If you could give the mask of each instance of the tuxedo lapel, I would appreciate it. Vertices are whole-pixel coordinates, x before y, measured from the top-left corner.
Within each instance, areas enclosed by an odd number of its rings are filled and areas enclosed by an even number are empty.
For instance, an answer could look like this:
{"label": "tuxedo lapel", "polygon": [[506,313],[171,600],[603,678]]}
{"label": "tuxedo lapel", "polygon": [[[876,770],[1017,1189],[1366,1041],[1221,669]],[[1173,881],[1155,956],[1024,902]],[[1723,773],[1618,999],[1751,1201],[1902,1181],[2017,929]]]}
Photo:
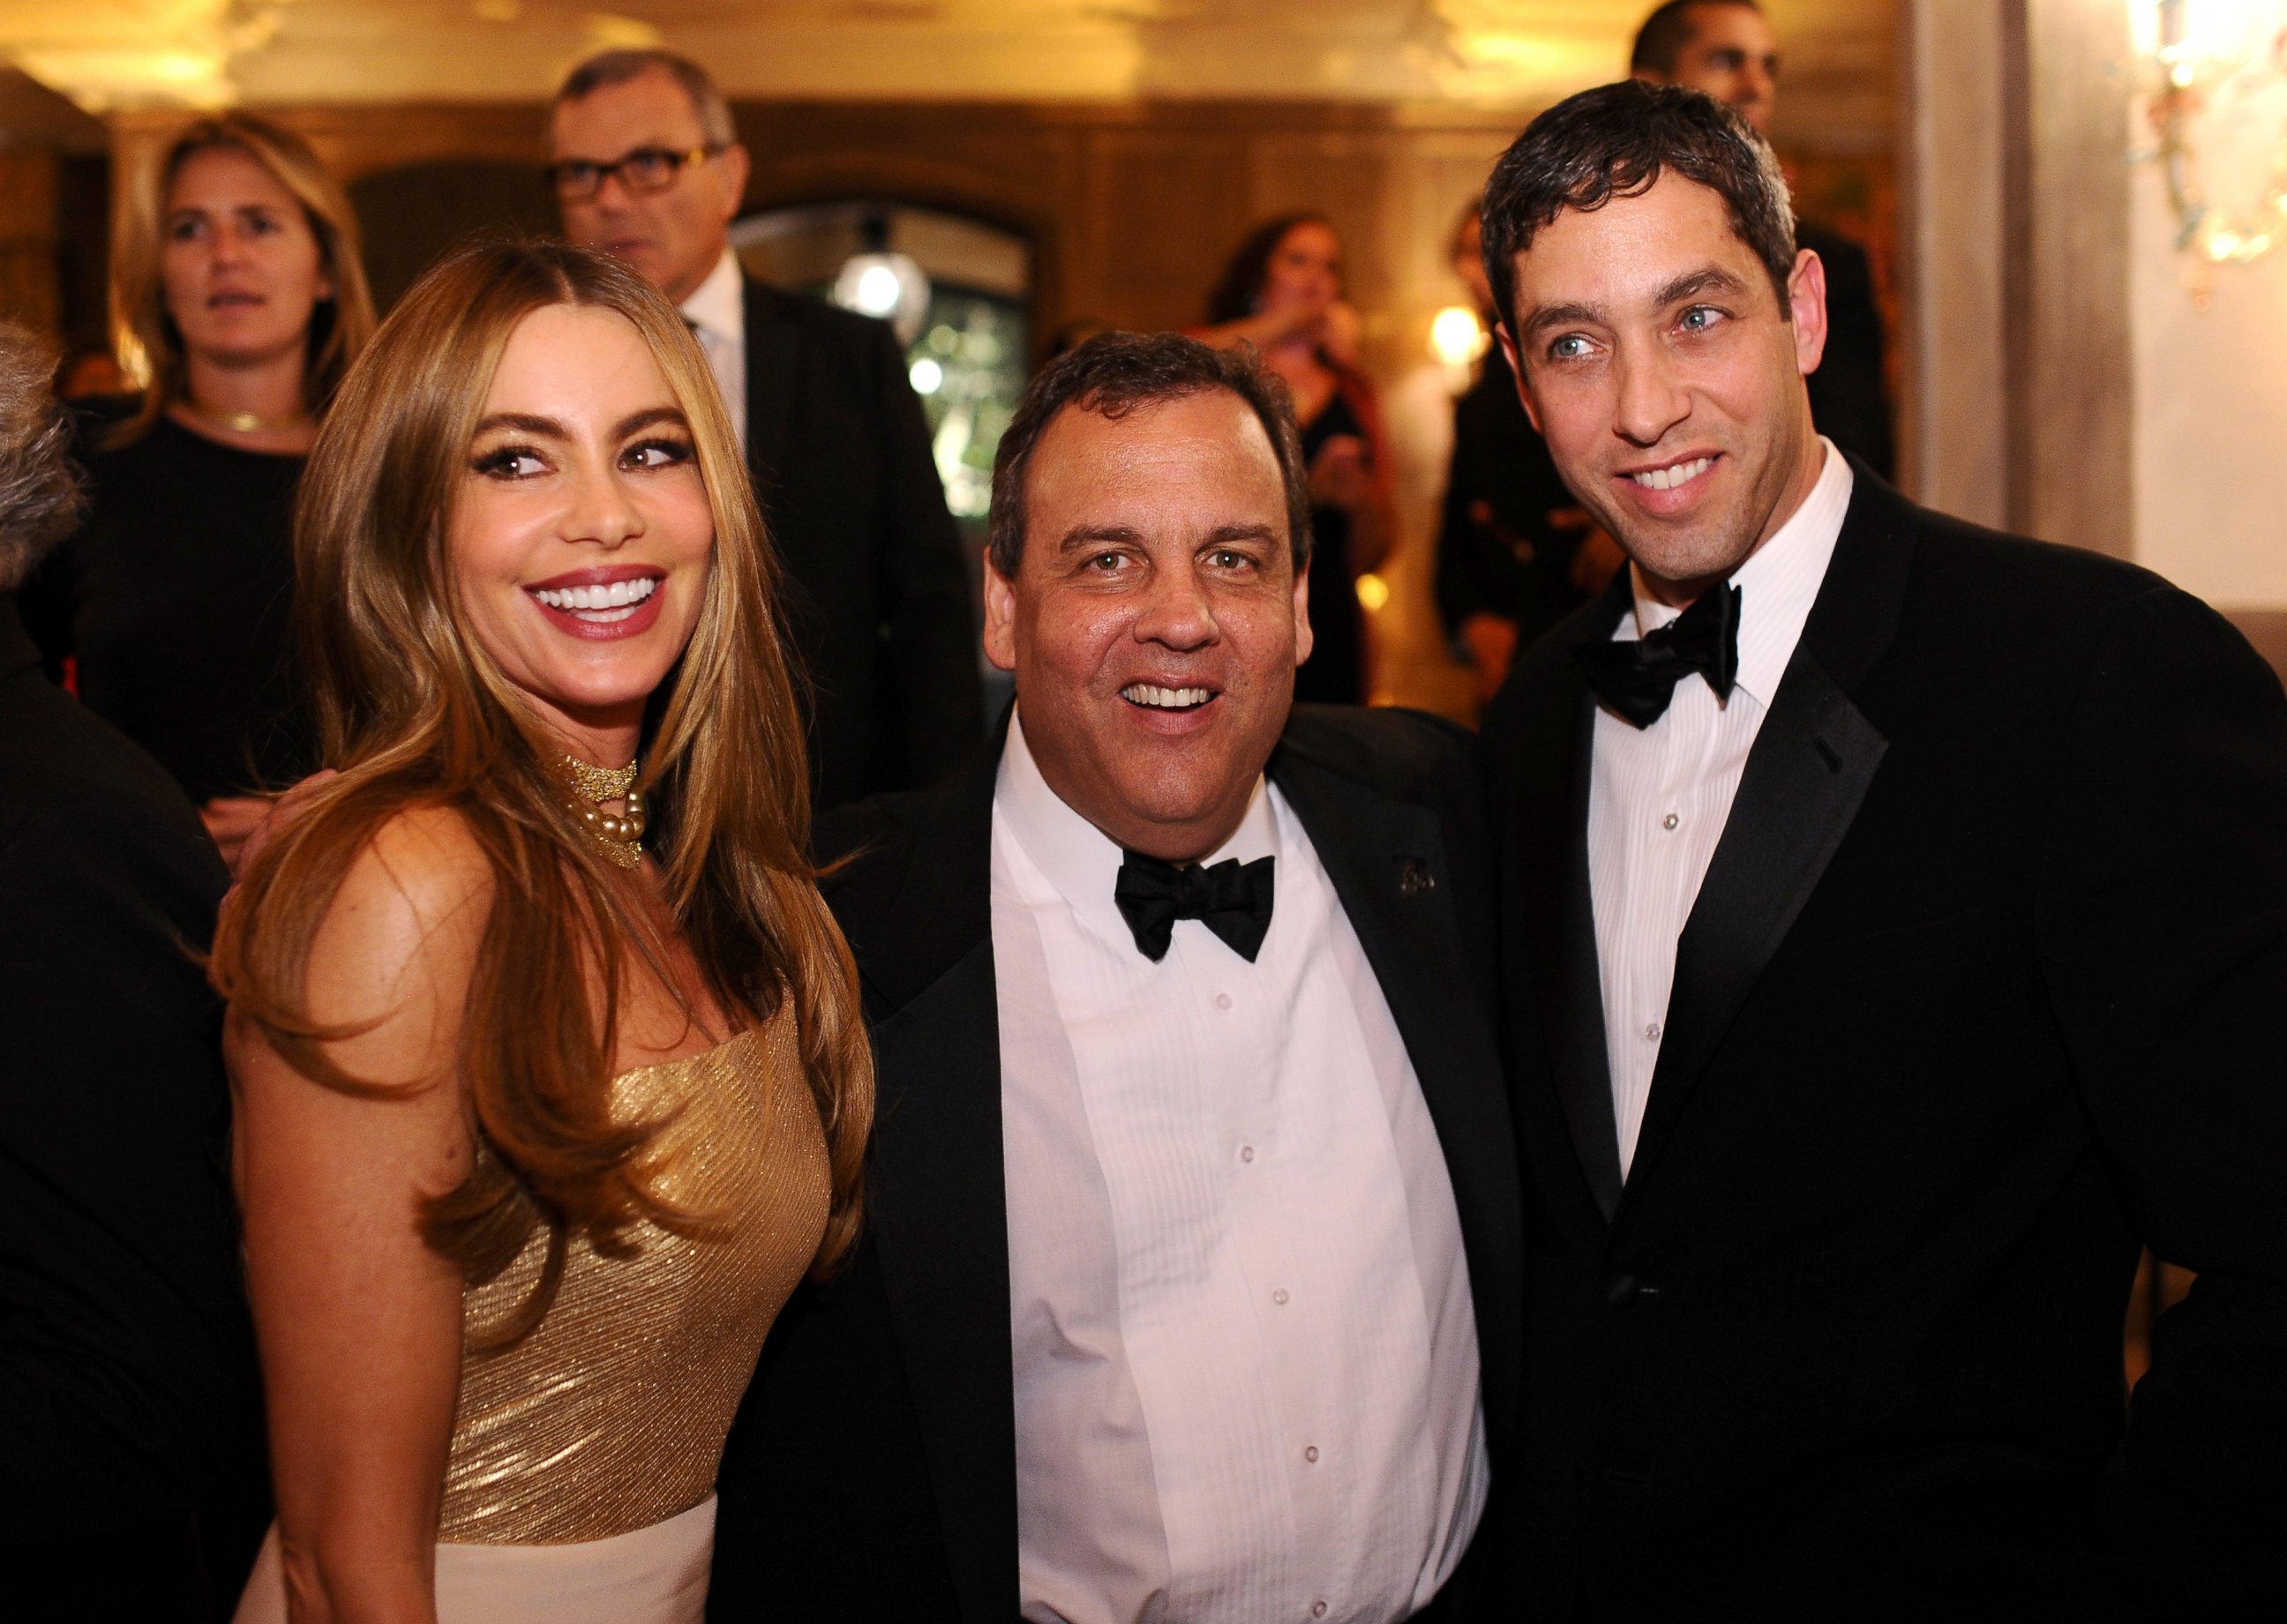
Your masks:
{"label": "tuxedo lapel", "polygon": [[1677,946],[1676,966],[1661,1047],[1629,1176],[1632,1188],[1653,1163],[1735,1015],[1800,912],[1849,828],[1887,745],[1806,646],[1799,645],[1753,747],[1720,842]]}
{"label": "tuxedo lapel", "polygon": [[747,279],[743,283],[743,315],[745,325],[748,459],[766,517],[773,517],[772,503],[782,490],[802,339],[798,327],[779,316],[777,294],[762,284]]}
{"label": "tuxedo lapel", "polygon": [[1017,1554],[1015,1431],[996,982],[990,926],[990,818],[994,762],[978,762],[944,792],[923,799],[903,881],[869,907],[861,967],[868,987],[879,1084],[867,1222],[926,1452],[954,1580],[965,1619],[1001,1624],[1014,1609]]}
{"label": "tuxedo lapel", "polygon": [[[1535,708],[1533,728],[1517,741],[1515,828],[1510,831],[1504,913],[1528,920],[1531,954],[1512,956],[1507,997],[1537,1003],[1557,1099],[1588,1194],[1607,1222],[1618,1208],[1622,1184],[1603,1015],[1587,840],[1595,707],[1579,665],[1567,656],[1555,668],[1550,698]],[[1579,643],[1608,638],[1630,601],[1625,572],[1589,614]]]}
{"label": "tuxedo lapel", "polygon": [[1680,940],[1664,1035],[1628,1183],[1636,1188],[1672,1132],[1739,1009],[1789,931],[1849,830],[1887,750],[1887,740],[1851,700],[1848,690],[1888,646],[1903,595],[1914,526],[1911,506],[1859,464],[1853,499],[1818,597],[1750,754],[1724,830]]}
{"label": "tuxedo lapel", "polygon": [[[1404,1044],[1443,1149],[1473,1270],[1514,1267],[1523,1250],[1520,1181],[1500,1059],[1484,1022],[1456,1018],[1481,978],[1470,965],[1452,902],[1458,879],[1437,816],[1430,808],[1382,795],[1282,745],[1269,773],[1303,826],[1377,980]],[[1476,1293],[1488,1418],[1498,1434],[1506,1434],[1512,1407],[1507,1367],[1522,1329],[1489,1321],[1508,1294],[1480,1289]]]}
{"label": "tuxedo lapel", "polygon": [[877,1137],[872,1219],[883,1281],[930,1465],[953,1578],[966,1618],[978,1621],[1004,1618],[1017,1560],[1015,1428],[996,995],[989,934],[927,993],[874,1029],[882,1076],[918,1082],[885,1100]]}

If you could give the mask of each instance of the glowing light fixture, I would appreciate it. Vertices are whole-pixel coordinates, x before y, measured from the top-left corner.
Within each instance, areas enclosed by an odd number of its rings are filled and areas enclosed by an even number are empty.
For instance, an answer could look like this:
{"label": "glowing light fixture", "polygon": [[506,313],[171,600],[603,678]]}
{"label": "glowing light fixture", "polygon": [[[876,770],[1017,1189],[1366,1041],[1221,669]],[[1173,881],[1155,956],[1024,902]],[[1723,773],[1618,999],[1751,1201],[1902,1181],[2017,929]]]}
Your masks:
{"label": "glowing light fixture", "polygon": [[[2196,303],[2204,307],[2212,291],[2211,267],[2253,263],[2287,240],[2287,0],[2157,0],[2132,14],[2137,48],[2149,62],[2155,89],[2148,111],[2157,142],[2139,155],[2161,168],[2168,203],[2178,222],[2177,246],[2186,257],[2185,282]],[[2242,187],[2253,182],[2253,201],[2230,209],[2212,201],[2200,173],[2203,151],[2223,171],[2242,173]]]}
{"label": "glowing light fixture", "polygon": [[1355,588],[1358,602],[1368,613],[1377,612],[1385,607],[1390,598],[1390,590],[1387,582],[1377,574],[1369,572],[1357,577]]}
{"label": "glowing light fixture", "polygon": [[1437,359],[1447,367],[1468,367],[1484,353],[1490,339],[1475,311],[1458,305],[1440,310],[1433,319],[1430,331],[1430,349]]}
{"label": "glowing light fixture", "polygon": [[840,268],[831,294],[835,304],[890,322],[902,345],[910,346],[920,333],[930,305],[931,290],[925,276],[912,256],[889,249],[889,223],[883,215],[872,214],[861,224],[862,251],[852,255]]}
{"label": "glowing light fixture", "polygon": [[943,368],[935,359],[925,357],[914,362],[909,371],[909,380],[915,391],[922,395],[932,395],[938,392],[944,381]]}

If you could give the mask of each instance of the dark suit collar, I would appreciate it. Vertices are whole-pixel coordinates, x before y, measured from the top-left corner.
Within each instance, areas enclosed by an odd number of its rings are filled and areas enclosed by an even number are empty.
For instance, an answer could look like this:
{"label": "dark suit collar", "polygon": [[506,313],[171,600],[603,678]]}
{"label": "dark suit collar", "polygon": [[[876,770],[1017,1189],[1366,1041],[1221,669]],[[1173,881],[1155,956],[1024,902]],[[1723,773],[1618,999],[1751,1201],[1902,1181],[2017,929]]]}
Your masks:
{"label": "dark suit collar", "polygon": [[1500,1272],[1513,1267],[1523,1249],[1520,1179],[1500,1063],[1486,1021],[1465,1019],[1459,1009],[1479,983],[1450,904],[1458,879],[1437,815],[1429,807],[1387,796],[1316,760],[1292,723],[1268,766],[1269,775],[1300,822],[1378,981],[1407,1053],[1444,1153],[1472,1273],[1484,1403],[1492,1436],[1505,1439],[1514,1417],[1522,1326],[1513,1322],[1515,1297]]}
{"label": "dark suit collar", "polygon": [[1856,485],[1829,569],[1779,690],[1751,752],[1722,835],[1681,936],[1660,1052],[1628,1180],[1631,1194],[1643,1185],[1738,1013],[1843,841],[1875,777],[1888,742],[1849,696],[1882,658],[1895,635],[1919,523],[1915,508],[1854,458]]}
{"label": "dark suit collar", "polygon": [[1832,560],[1802,635],[1821,666],[1845,692],[1854,691],[1887,650],[1895,636],[1920,524],[1919,510],[1857,457],[1845,453],[1854,474],[1852,496]]}
{"label": "dark suit collar", "polygon": [[42,655],[23,625],[14,594],[0,595],[0,678],[11,676],[41,663]]}
{"label": "dark suit collar", "polygon": [[[1627,1183],[1634,1188],[1674,1125],[1725,1030],[1840,843],[1878,766],[1885,742],[1847,697],[1885,653],[1895,634],[1919,524],[1918,510],[1856,456],[1852,495],[1828,570],[1756,745],[1680,945],[1662,1052]],[[1622,1195],[1587,845],[1595,705],[1576,664],[1565,657],[1552,668],[1554,736],[1524,744],[1523,771],[1536,771],[1535,755],[1547,759],[1537,794],[1530,783],[1517,797],[1515,885],[1502,905],[1530,918],[1541,955],[1526,971],[1535,985],[1510,988],[1509,997],[1537,999],[1559,1103],[1590,1195],[1607,1221],[1616,1215]],[[1602,594],[1551,635],[1565,647],[1608,639],[1634,604],[1630,573],[1624,569]]]}
{"label": "dark suit collar", "polygon": [[786,296],[742,273],[742,317],[745,327],[748,460],[765,509],[780,489],[795,402],[795,385],[803,343],[802,328],[785,313]]}
{"label": "dark suit collar", "polygon": [[[991,746],[941,791],[883,802],[901,871],[867,911],[863,971],[882,1086],[875,1138],[870,1232],[913,1391],[964,1619],[999,1622],[1012,1613],[1016,1547],[1014,1424],[998,1018],[990,903],[993,793],[1008,719]],[[1474,979],[1438,887],[1455,884],[1435,814],[1360,785],[1294,744],[1281,743],[1269,772],[1310,838],[1388,999],[1441,1139],[1476,1269],[1520,1255],[1517,1179],[1496,1056],[1482,1027],[1453,1017],[1450,999]],[[1513,1413],[1517,1331],[1485,1305],[1507,1300],[1503,1280],[1490,1277],[1477,1288],[1489,1424],[1504,1432]]]}
{"label": "dark suit collar", "polygon": [[868,1229],[915,1408],[961,1616],[972,1624],[1003,1624],[1017,1610],[1016,1461],[997,1000],[989,911],[992,799],[1002,732],[940,790],[882,800],[875,840],[898,869],[889,884],[858,899],[843,893],[867,884],[862,845],[849,879],[829,875],[827,887],[858,947],[876,1057],[878,1095],[869,1183]]}
{"label": "dark suit collar", "polygon": [[1504,864],[1503,911],[1529,918],[1536,952],[1509,956],[1509,998],[1538,1006],[1558,1102],[1591,1202],[1606,1221],[1618,1208],[1622,1185],[1611,1094],[1587,840],[1595,706],[1571,647],[1608,640],[1634,603],[1629,572],[1624,568],[1601,594],[1549,635],[1561,654],[1552,666],[1555,702],[1535,712],[1547,733],[1520,741],[1517,824],[1508,833],[1514,861]]}

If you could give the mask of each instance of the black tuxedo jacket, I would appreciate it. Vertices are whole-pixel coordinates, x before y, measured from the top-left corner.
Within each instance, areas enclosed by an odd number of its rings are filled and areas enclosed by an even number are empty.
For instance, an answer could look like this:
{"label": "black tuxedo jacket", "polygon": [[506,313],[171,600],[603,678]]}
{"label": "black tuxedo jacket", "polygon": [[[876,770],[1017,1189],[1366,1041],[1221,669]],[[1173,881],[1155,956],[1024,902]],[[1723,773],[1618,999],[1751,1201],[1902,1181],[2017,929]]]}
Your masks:
{"label": "black tuxedo jacket", "polygon": [[[826,888],[859,960],[877,1051],[879,1092],[867,1232],[851,1265],[832,1282],[801,1289],[773,1328],[731,1438],[722,1473],[710,1620],[833,1618],[1008,1623],[1018,1612],[1015,1436],[996,993],[989,895],[993,760],[983,760],[942,792],[855,808],[820,839],[824,854],[857,853]],[[1494,1035],[1477,989],[1491,965],[1467,916],[1486,895],[1465,741],[1444,724],[1407,713],[1299,706],[1269,769],[1309,833],[1382,987],[1414,1065],[1447,1158],[1474,1290],[1488,1430],[1498,1478],[1516,1407],[1520,1198]]]}
{"label": "black tuxedo jacket", "polygon": [[[2091,1617],[2133,1595],[2279,1596],[2287,1569],[2287,705],[2277,680],[2220,616],[2149,573],[2100,556],[1992,534],[1913,507],[1863,468],[1827,576],[1756,744],[1679,949],[1662,1049],[1628,1179],[1618,1174],[1585,841],[1593,707],[1570,647],[1608,635],[1628,603],[1626,576],[1520,661],[1484,733],[1502,897],[1504,980],[1529,1194],[1521,1516],[1513,1536],[1543,1617],[1938,1618],[2014,1605],[2019,1616]],[[2126,1411],[2120,1340],[2139,1240],[2202,1276],[2157,1331],[2156,1361]]]}
{"label": "black tuxedo jacket", "polygon": [[748,454],[758,499],[783,569],[784,618],[808,678],[814,782],[820,807],[936,784],[974,747],[983,730],[975,619],[961,554],[934,466],[926,424],[894,336],[884,324],[749,280],[744,284]]}
{"label": "black tuxedo jacket", "polygon": [[237,1234],[226,1163],[228,1101],[218,1048],[220,1009],[193,953],[206,949],[228,875],[182,792],[157,764],[46,680],[10,596],[0,596],[0,1616],[173,1622],[229,1616],[268,1518],[260,1390],[250,1321],[240,1290]]}

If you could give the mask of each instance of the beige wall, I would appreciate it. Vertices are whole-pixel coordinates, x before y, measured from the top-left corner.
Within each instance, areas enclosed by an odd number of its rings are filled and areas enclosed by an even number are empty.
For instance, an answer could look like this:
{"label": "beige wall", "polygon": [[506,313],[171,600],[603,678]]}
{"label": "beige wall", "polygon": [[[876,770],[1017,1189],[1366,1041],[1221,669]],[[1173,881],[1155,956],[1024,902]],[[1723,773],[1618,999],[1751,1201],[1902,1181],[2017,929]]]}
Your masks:
{"label": "beige wall", "polygon": [[[2233,611],[2287,611],[2287,519],[2283,519],[2280,470],[2287,465],[2287,250],[2249,266],[2221,266],[2212,272],[2209,306],[2201,310],[2186,287],[2187,262],[2172,245],[2177,226],[2156,169],[2145,165],[2132,178],[2130,287],[2134,372],[2134,532],[2137,559],[2216,605]],[[2243,209],[2258,196],[2265,181],[2211,160],[2202,177],[2217,203]]]}

